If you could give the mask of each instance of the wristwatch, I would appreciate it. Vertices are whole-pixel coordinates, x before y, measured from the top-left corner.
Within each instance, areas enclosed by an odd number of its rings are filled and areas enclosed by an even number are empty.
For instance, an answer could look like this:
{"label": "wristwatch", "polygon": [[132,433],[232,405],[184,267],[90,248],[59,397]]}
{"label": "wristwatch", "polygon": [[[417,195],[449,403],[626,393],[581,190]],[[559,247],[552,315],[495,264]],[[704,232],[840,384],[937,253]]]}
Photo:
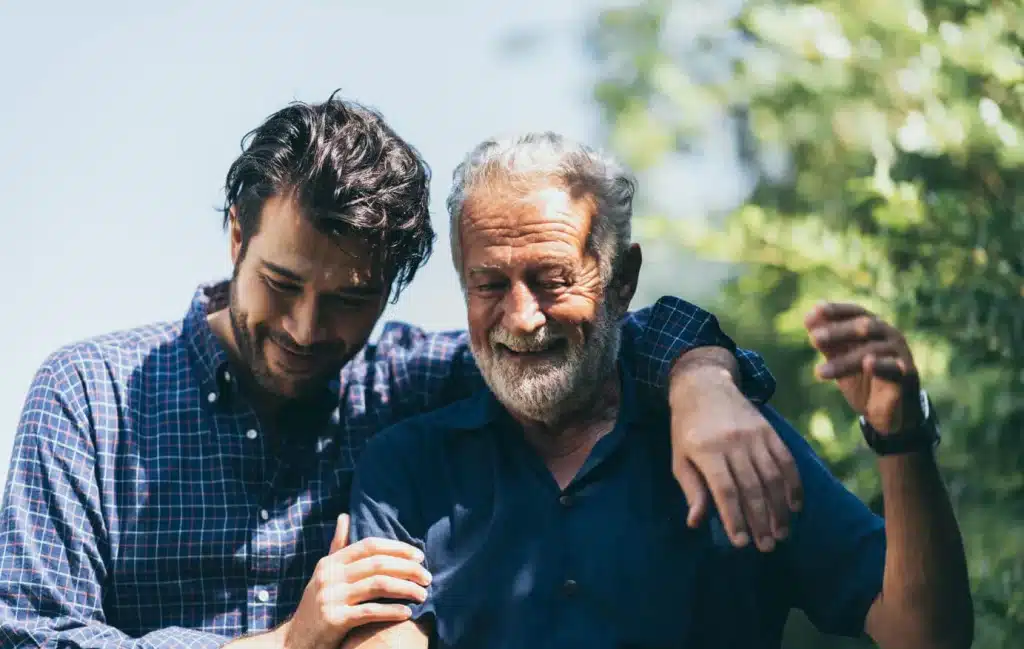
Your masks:
{"label": "wristwatch", "polygon": [[915,428],[886,435],[880,433],[870,425],[862,415],[859,419],[860,426],[866,442],[875,453],[881,456],[912,453],[916,452],[933,450],[940,442],[940,433],[937,415],[925,390],[921,389],[919,395],[923,418],[920,424]]}

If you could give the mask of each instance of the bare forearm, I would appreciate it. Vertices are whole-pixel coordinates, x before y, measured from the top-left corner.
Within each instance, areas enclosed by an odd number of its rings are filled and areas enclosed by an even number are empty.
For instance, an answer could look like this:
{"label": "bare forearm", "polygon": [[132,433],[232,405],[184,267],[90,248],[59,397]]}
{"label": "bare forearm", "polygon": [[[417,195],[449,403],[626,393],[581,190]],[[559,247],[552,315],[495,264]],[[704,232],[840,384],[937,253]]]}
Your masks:
{"label": "bare forearm", "polygon": [[969,647],[973,636],[973,611],[962,540],[949,498],[934,458],[929,452],[879,458],[879,465],[882,479],[886,527],[887,551],[882,593],[869,613],[868,631],[883,649],[923,648],[956,649]]}
{"label": "bare forearm", "polygon": [[395,624],[375,624],[362,626],[350,632],[342,643],[340,649],[428,649],[428,635],[416,622],[408,621]]}
{"label": "bare forearm", "polygon": [[280,629],[255,635],[248,636],[236,639],[225,645],[223,649],[284,649],[283,635]]}
{"label": "bare forearm", "polygon": [[673,365],[670,384],[670,388],[679,384],[686,383],[689,387],[708,377],[729,380],[738,386],[742,380],[739,365],[734,355],[726,348],[707,346],[690,350],[680,356]]}

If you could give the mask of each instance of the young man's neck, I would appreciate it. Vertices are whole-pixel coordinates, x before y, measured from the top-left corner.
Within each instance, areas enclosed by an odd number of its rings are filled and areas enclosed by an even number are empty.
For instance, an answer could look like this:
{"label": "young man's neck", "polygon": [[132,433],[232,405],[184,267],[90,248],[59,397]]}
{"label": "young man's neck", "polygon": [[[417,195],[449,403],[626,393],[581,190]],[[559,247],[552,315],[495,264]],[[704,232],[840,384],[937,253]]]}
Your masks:
{"label": "young man's neck", "polygon": [[207,321],[213,332],[226,351],[230,362],[236,370],[237,378],[242,391],[246,396],[261,421],[265,423],[275,421],[282,408],[286,403],[281,397],[272,394],[260,387],[253,377],[240,351],[230,319],[230,314],[228,308],[224,308],[207,315]]}

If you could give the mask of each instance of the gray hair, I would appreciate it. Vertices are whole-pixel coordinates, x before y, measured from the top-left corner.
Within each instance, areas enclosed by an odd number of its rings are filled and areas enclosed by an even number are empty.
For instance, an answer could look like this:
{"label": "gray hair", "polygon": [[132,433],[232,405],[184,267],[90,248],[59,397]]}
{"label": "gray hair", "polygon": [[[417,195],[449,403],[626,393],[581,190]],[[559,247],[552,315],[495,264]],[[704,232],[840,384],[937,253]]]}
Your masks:
{"label": "gray hair", "polygon": [[517,136],[486,140],[474,148],[456,168],[453,174],[453,185],[446,202],[450,218],[450,235],[452,259],[464,291],[465,283],[462,266],[461,225],[465,201],[479,182],[494,179],[513,182],[534,180],[539,177],[553,179],[572,191],[583,190],[593,195],[597,202],[597,213],[594,217],[586,248],[597,256],[602,282],[607,285],[615,273],[618,260],[631,242],[632,202],[637,184],[632,173],[611,156],[552,132],[534,132]]}

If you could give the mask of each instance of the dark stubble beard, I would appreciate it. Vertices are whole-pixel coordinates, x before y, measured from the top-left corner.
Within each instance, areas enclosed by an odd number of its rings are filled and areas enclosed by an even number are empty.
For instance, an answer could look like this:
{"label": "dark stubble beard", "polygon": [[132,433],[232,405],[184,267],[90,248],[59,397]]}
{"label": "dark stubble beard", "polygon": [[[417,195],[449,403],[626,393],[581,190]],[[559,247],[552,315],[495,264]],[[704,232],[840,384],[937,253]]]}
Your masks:
{"label": "dark stubble beard", "polygon": [[238,302],[235,288],[236,278],[232,277],[229,287],[229,300],[228,309],[229,321],[242,363],[251,380],[260,391],[273,398],[285,401],[297,401],[315,398],[322,395],[329,381],[339,378],[341,368],[351,355],[346,354],[338,365],[301,381],[284,383],[270,368],[262,347],[263,343],[271,338],[271,332],[257,331],[255,337],[244,324],[247,320],[247,315]]}

